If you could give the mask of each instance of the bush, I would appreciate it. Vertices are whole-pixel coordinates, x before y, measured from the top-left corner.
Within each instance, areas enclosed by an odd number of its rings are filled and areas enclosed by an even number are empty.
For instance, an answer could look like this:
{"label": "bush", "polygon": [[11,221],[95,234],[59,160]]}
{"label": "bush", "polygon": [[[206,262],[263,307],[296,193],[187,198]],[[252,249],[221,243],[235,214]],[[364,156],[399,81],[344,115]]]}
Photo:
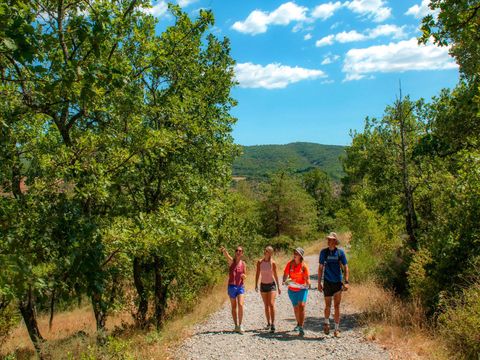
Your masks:
{"label": "bush", "polygon": [[438,324],[440,333],[454,353],[463,359],[477,359],[480,355],[480,277],[473,285],[464,289],[459,296],[451,297],[444,301],[444,312],[438,317]]}
{"label": "bush", "polygon": [[19,320],[18,314],[13,304],[11,303],[0,303],[0,347],[6,340],[9,334],[13,327],[17,325]]}
{"label": "bush", "polygon": [[397,235],[399,231],[398,227],[393,225],[391,221],[384,216],[379,215],[376,211],[367,208],[366,204],[361,200],[358,199],[351,201],[348,208],[340,210],[337,214],[337,227],[346,227],[350,229],[352,236],[350,243],[351,247],[349,263],[352,270],[351,275],[352,280],[358,281],[375,280],[384,280],[387,273],[389,277],[394,276],[395,271],[392,271],[395,261],[392,256],[401,243],[401,238]]}

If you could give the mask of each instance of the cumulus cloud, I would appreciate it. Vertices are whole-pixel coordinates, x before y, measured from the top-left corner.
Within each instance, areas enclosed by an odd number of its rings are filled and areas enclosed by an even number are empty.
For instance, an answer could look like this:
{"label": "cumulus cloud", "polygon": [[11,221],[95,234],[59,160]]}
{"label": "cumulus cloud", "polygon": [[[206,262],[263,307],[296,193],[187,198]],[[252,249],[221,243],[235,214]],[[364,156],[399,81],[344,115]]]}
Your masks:
{"label": "cumulus cloud", "polygon": [[339,1],[335,2],[330,2],[321,4],[317,6],[312,10],[311,14],[312,18],[317,19],[325,20],[333,16],[336,11],[342,7],[342,3]]}
{"label": "cumulus cloud", "polygon": [[285,88],[290,84],[309,79],[325,78],[327,76],[323,71],[315,69],[309,69],[298,67],[292,67],[276,63],[269,64],[264,66],[248,62],[235,65],[234,71],[235,69],[236,78],[240,85],[240,87],[247,88],[253,88],[276,89]]}
{"label": "cumulus cloud", "polygon": [[344,3],[344,7],[345,6],[353,12],[363,16],[366,16],[376,22],[383,22],[391,16],[392,11],[390,7],[386,6],[386,0],[352,0]]}
{"label": "cumulus cloud", "polygon": [[429,7],[430,1],[431,0],[422,0],[421,4],[420,5],[416,4],[409,8],[405,14],[405,15],[409,15],[413,16],[417,19],[419,19],[431,14],[435,15],[438,14],[438,9],[434,11]]}
{"label": "cumulus cloud", "polygon": [[305,36],[304,34],[304,40],[310,40],[312,37],[313,36],[309,33],[308,32]]}
{"label": "cumulus cloud", "polygon": [[199,0],[177,0],[177,2],[181,7],[185,7],[189,5],[198,1]]}
{"label": "cumulus cloud", "polygon": [[334,35],[328,35],[316,41],[315,45],[317,46],[315,47],[319,47],[331,45],[334,43],[335,37]]}
{"label": "cumulus cloud", "polygon": [[453,60],[448,53],[449,48],[443,47],[438,47],[432,44],[424,45],[419,45],[416,37],[411,39],[385,45],[376,46],[360,49],[352,49],[347,52],[343,66],[343,72],[346,74],[345,81],[358,80],[375,73],[403,72],[414,70],[440,70],[457,68],[457,64]]}
{"label": "cumulus cloud", "polygon": [[322,62],[321,61],[321,65],[328,65],[337,61],[340,57],[339,55],[333,55],[329,53],[330,54],[325,55]]}
{"label": "cumulus cloud", "polygon": [[168,8],[168,5],[166,1],[162,0],[151,4],[153,5],[149,8],[142,8],[142,11],[155,17],[159,17],[163,15],[167,12]]}
{"label": "cumulus cloud", "polygon": [[368,29],[364,32],[361,33],[355,30],[348,31],[344,31],[336,34],[332,34],[321,39],[317,43],[317,47],[331,45],[335,42],[345,43],[368,40],[374,39],[378,37],[387,36],[391,37],[395,39],[400,39],[406,36],[405,30],[405,26],[399,26],[391,24],[383,24],[376,27],[372,29]]}
{"label": "cumulus cloud", "polygon": [[267,31],[269,25],[287,25],[294,21],[302,21],[306,20],[306,16],[307,8],[296,4],[293,2],[288,2],[281,5],[276,9],[270,13],[259,10],[252,11],[244,21],[238,21],[233,24],[232,28],[237,31],[248,34],[253,35],[264,33]]}

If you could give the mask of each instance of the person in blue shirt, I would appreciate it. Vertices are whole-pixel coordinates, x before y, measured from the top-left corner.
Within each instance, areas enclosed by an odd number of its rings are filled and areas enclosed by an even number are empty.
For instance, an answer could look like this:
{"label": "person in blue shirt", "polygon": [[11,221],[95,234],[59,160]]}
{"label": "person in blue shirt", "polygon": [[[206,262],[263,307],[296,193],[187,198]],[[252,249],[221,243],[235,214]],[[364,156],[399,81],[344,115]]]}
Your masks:
{"label": "person in blue shirt", "polygon": [[[334,308],[334,315],[335,327],[334,336],[339,337],[340,307],[342,292],[347,290],[349,286],[349,270],[345,253],[342,249],[337,248],[339,241],[336,233],[332,232],[327,236],[328,248],[321,250],[319,258],[318,281],[318,290],[323,291],[325,300],[325,307],[324,314],[325,318],[323,328],[325,334],[328,335],[330,330],[330,311],[333,296]],[[342,266],[344,269],[344,280],[342,276]],[[321,283],[323,277],[323,287]]]}

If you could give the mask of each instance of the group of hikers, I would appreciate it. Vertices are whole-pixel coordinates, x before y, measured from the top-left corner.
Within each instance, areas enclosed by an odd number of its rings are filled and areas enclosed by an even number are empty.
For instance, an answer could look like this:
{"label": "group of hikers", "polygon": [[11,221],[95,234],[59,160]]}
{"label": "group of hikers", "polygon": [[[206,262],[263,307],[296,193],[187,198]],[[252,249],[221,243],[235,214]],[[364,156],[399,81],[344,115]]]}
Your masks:
{"label": "group of hikers", "polygon": [[[330,332],[330,315],[332,300],[334,305],[334,336],[338,337],[340,333],[339,329],[340,317],[340,305],[343,291],[347,290],[349,286],[349,271],[345,252],[339,248],[339,240],[337,234],[332,232],[327,237],[328,247],[322,249],[319,255],[318,278],[318,290],[324,294],[325,304],[323,330],[327,336]],[[293,259],[287,263],[283,273],[282,285],[288,285],[288,295],[293,307],[297,324],[293,330],[304,337],[305,308],[308,296],[308,292],[311,288],[309,267],[304,260],[304,250],[298,246],[293,253]],[[264,251],[264,256],[256,264],[255,290],[260,291],[265,307],[265,313],[267,324],[265,330],[275,333],[275,300],[277,293],[282,294],[277,272],[277,265],[273,258],[274,249],[268,245]],[[242,325],[244,309],[244,298],[245,290],[244,283],[247,276],[247,268],[245,263],[242,259],[244,252],[242,247],[238,246],[233,257],[229,255],[228,251],[223,247],[221,249],[229,264],[228,294],[231,302],[232,315],[235,326],[234,331],[240,333],[245,332]],[[260,289],[258,284],[261,278]]]}

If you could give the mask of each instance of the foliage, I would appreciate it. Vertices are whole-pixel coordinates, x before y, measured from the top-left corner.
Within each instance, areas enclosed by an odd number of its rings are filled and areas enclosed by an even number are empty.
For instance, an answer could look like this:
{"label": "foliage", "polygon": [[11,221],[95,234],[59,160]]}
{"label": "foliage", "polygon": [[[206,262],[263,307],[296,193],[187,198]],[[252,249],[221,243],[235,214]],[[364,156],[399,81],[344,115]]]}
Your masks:
{"label": "foliage", "polygon": [[229,113],[235,102],[230,96],[230,89],[235,83],[228,39],[218,39],[207,32],[214,22],[212,12],[202,10],[193,20],[176,5],[169,8],[175,22],[160,34],[156,34],[156,19],[144,11],[151,3],[125,1],[113,2],[41,1],[36,3],[13,1],[0,5],[0,17],[6,21],[0,32],[1,99],[0,104],[0,226],[1,296],[18,305],[35,346],[39,349],[42,338],[36,323],[36,309],[53,309],[57,302],[67,303],[86,295],[91,299],[100,336],[109,313],[123,301],[123,287],[134,284],[138,293],[139,313],[145,317],[149,299],[155,302],[155,324],[160,328],[169,299],[184,298],[191,302],[199,288],[215,280],[214,272],[203,269],[217,256],[219,237],[232,238],[233,224],[218,226],[231,210],[223,204],[230,179],[231,167],[236,151],[230,132],[235,119]]}
{"label": "foliage", "polygon": [[445,338],[453,353],[458,354],[459,358],[464,359],[475,359],[480,353],[480,334],[478,330],[480,327],[480,284],[477,278],[477,282],[471,284],[462,290],[460,294],[457,294],[444,301],[444,311],[438,318],[440,334]]}
{"label": "foliage", "polygon": [[328,174],[331,179],[338,182],[343,174],[339,157],[343,154],[344,146],[325,145],[310,143],[304,143],[299,142],[285,145],[268,145],[246,146],[242,147],[243,154],[234,161],[233,171],[234,175],[247,177],[256,180],[267,180],[269,175],[286,169],[301,174],[313,168],[318,168]]}
{"label": "foliage", "polygon": [[264,234],[269,237],[274,237],[284,235],[294,238],[303,238],[309,235],[314,231],[316,216],[314,201],[301,186],[300,181],[284,172],[282,172],[272,176],[267,184],[265,184],[263,191],[264,197],[262,203],[262,222],[264,226]]}
{"label": "foliage", "polygon": [[337,200],[334,196],[332,183],[328,175],[319,169],[314,169],[302,175],[302,182],[303,186],[307,192],[315,201],[315,205],[317,212],[317,229],[322,232],[326,232],[333,227]]}

